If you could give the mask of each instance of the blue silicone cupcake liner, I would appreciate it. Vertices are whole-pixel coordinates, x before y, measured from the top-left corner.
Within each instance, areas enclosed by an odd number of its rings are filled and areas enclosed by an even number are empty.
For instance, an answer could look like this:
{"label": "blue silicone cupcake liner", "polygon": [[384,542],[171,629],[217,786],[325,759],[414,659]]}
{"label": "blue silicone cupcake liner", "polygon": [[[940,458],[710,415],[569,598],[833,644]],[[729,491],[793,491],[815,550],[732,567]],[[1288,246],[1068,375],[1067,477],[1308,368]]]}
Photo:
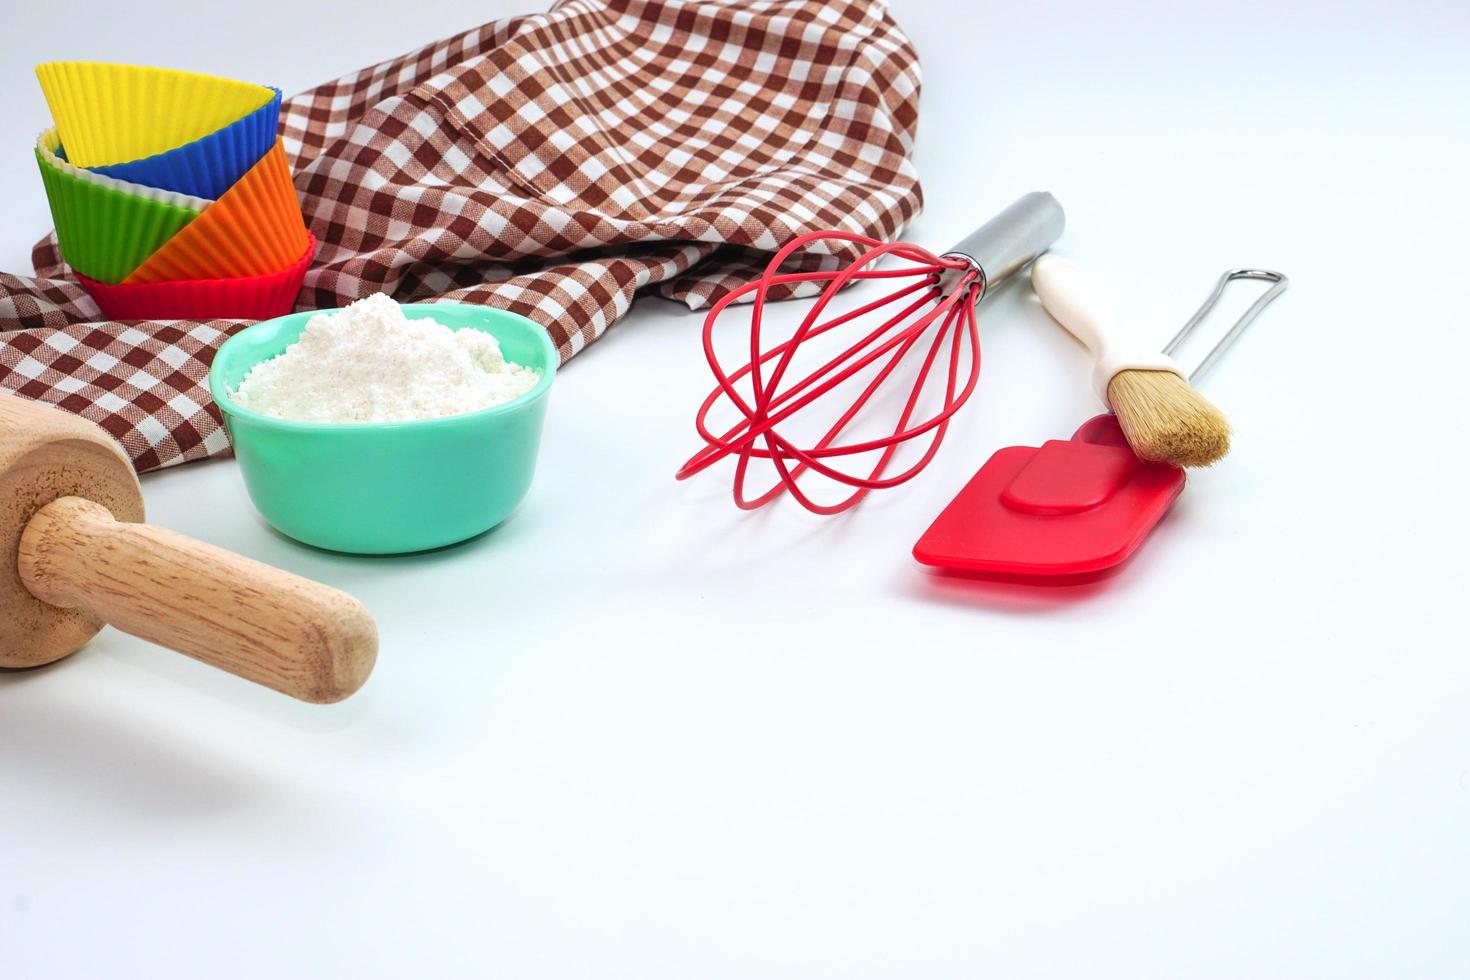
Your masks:
{"label": "blue silicone cupcake liner", "polygon": [[281,98],[281,90],[273,88],[273,98],[264,105],[233,123],[191,142],[159,154],[127,162],[87,168],[95,172],[135,183],[208,199],[217,199],[273,147],[277,135]]}

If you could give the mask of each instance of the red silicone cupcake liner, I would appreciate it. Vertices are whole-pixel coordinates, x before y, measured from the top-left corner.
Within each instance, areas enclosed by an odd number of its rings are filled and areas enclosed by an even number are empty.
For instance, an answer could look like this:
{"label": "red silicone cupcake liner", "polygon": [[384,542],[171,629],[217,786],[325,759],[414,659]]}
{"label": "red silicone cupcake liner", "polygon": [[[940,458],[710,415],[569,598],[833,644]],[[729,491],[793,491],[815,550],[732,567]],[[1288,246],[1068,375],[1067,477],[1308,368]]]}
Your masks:
{"label": "red silicone cupcake liner", "polygon": [[292,312],[304,276],[316,249],[316,239],[308,233],[307,249],[293,265],[278,272],[252,277],[204,280],[177,280],[152,283],[106,284],[78,274],[79,280],[109,319],[122,320],[160,319],[269,319]]}

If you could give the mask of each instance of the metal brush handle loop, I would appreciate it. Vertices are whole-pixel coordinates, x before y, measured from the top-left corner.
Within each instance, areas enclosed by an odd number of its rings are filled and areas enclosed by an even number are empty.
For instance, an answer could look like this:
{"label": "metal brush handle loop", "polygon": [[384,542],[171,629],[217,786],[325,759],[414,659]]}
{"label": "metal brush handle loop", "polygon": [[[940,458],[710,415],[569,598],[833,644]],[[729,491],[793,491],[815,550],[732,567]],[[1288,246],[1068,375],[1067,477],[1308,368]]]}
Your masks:
{"label": "metal brush handle loop", "polygon": [[1061,235],[1065,227],[1065,213],[1057,200],[1048,192],[1032,192],[1023,196],[943,255],[964,258],[980,272],[980,299],[990,287],[999,283],[1021,269],[1049,248]]}
{"label": "metal brush handle loop", "polygon": [[1290,280],[1282,273],[1267,270],[1236,269],[1225,272],[1220,278],[1209,296],[1162,351],[1166,355],[1171,357],[1218,303],[1229,283],[1236,280],[1249,279],[1271,282],[1273,286],[1258,298],[1242,315],[1222,338],[1187,376],[1191,384],[1202,375],[1231,347],[1241,334],[1277,296],[1286,290]]}

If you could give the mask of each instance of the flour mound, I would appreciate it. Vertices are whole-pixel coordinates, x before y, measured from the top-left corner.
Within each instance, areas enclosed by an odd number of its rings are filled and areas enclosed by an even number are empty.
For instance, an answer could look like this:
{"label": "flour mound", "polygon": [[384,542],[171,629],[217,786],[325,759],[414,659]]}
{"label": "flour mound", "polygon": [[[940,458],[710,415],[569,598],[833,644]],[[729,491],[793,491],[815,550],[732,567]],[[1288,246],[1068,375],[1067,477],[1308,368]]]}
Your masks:
{"label": "flour mound", "polygon": [[393,299],[380,293],[358,301],[341,310],[314,315],[297,340],[280,355],[253,367],[230,396],[243,408],[278,419],[324,423],[376,423],[435,418],[468,413],[510,401],[532,389],[540,380],[540,371],[504,360],[497,340],[488,333],[469,328],[453,330],[429,318],[409,319]]}

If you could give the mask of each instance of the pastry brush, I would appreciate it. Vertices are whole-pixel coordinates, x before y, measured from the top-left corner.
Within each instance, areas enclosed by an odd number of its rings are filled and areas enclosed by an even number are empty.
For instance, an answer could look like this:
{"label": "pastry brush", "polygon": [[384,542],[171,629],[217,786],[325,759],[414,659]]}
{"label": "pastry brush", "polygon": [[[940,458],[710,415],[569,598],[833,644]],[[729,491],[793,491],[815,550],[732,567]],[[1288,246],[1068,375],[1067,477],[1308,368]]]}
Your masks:
{"label": "pastry brush", "polygon": [[1186,467],[1209,466],[1229,452],[1230,426],[1223,414],[1191,386],[1180,366],[1169,355],[1137,349],[1120,329],[1099,289],[1072,261],[1045,254],[1036,260],[1031,273],[1032,285],[1047,312],[1092,351],[1095,363],[1092,382],[1103,400],[1115,412],[1128,443],[1140,458]]}

